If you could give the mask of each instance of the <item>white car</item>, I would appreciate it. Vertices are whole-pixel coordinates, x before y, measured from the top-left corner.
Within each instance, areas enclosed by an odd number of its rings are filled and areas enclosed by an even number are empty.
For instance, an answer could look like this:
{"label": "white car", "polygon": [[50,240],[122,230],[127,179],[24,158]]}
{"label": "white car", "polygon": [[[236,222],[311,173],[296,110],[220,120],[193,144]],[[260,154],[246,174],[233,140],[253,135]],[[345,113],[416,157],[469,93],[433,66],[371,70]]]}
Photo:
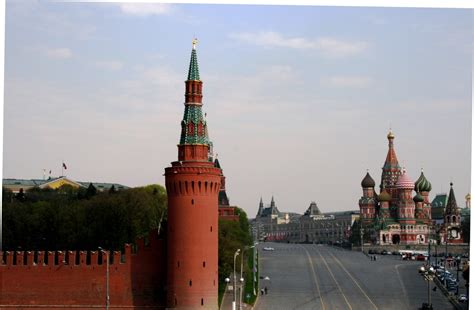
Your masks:
{"label": "white car", "polygon": [[264,247],[263,250],[266,251],[274,251],[274,248],[272,247]]}

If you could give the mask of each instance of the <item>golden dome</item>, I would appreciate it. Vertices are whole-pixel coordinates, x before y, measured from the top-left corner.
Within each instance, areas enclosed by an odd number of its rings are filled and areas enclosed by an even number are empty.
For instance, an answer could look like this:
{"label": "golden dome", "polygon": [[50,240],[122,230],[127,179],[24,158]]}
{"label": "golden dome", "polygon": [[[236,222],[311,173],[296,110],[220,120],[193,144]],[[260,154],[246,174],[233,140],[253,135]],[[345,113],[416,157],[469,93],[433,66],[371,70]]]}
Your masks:
{"label": "golden dome", "polygon": [[390,130],[387,136],[387,139],[394,139],[395,136],[394,135],[391,129]]}

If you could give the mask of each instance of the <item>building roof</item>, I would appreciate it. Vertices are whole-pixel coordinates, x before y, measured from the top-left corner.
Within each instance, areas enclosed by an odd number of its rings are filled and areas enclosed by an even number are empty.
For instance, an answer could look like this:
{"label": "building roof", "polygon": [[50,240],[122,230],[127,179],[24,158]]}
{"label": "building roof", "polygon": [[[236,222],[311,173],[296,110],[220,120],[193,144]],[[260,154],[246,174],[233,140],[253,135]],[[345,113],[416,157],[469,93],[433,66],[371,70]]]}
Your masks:
{"label": "building roof", "polygon": [[389,193],[384,189],[383,190],[378,197],[378,200],[382,202],[390,201],[391,199],[391,197]]}
{"label": "building roof", "polygon": [[402,175],[399,177],[397,182],[396,185],[397,188],[406,189],[413,189],[415,185],[414,184],[414,183],[405,171],[404,171]]}
{"label": "building roof", "polygon": [[34,187],[39,187],[43,188],[50,187],[55,188],[62,185],[67,184],[79,187],[88,187],[90,183],[91,183],[100,191],[109,190],[113,185],[116,190],[127,189],[130,187],[121,184],[115,183],[92,182],[87,182],[75,181],[64,176],[57,177],[49,178],[44,180],[40,179],[33,179],[29,180],[21,179],[3,179],[3,186],[12,189],[17,189],[22,188],[25,190]]}
{"label": "building roof", "polygon": [[395,137],[390,129],[388,136],[387,134],[387,138],[389,141],[389,148],[384,165],[383,169],[387,169],[394,168],[400,169],[401,168],[398,162],[398,160],[395,151],[393,141]]}
{"label": "building roof", "polygon": [[198,64],[197,57],[196,49],[195,48],[195,44],[193,40],[193,47],[191,55],[190,63],[189,67],[188,76],[187,80],[191,81],[193,80],[198,81],[200,80]]}
{"label": "building roof", "polygon": [[430,182],[428,181],[424,175],[423,171],[422,169],[420,177],[418,179],[415,183],[415,190],[418,192],[427,192],[431,191],[432,187]]}
{"label": "building roof", "polygon": [[310,203],[310,205],[306,211],[305,210],[304,216],[315,216],[322,215],[322,214],[317,205],[314,201]]}
{"label": "building roof", "polygon": [[361,183],[361,186],[364,188],[371,188],[375,187],[375,182],[374,180],[370,175],[368,171],[366,175],[364,178]]}
{"label": "building roof", "polygon": [[436,196],[431,203],[431,207],[432,207],[431,211],[432,219],[435,220],[442,220],[444,217],[444,209],[447,203],[448,194],[444,193],[442,194],[437,194]]}
{"label": "building roof", "polygon": [[451,181],[450,186],[450,190],[447,203],[446,205],[445,212],[446,215],[459,215],[459,211],[455,197],[453,188],[453,184]]}

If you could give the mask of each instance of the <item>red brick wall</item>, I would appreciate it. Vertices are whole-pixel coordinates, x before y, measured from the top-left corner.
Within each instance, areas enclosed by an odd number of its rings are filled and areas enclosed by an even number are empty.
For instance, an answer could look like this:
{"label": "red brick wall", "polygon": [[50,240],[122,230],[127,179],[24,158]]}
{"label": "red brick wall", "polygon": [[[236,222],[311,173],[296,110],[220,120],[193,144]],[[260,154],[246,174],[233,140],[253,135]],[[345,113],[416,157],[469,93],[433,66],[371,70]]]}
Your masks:
{"label": "red brick wall", "polygon": [[[49,309],[53,307],[59,309],[74,305],[74,309],[105,308],[106,298],[107,253],[90,252],[90,262],[87,252],[74,252],[76,251],[39,253],[18,251],[12,252],[0,253],[0,305],[0,309],[9,308],[21,309],[25,306],[37,308]],[[164,289],[166,272],[165,268],[166,258],[164,241],[158,238],[157,232],[153,230],[150,234],[148,243],[146,247],[143,239],[137,239],[137,251],[133,254],[131,245],[125,245],[125,253],[113,252],[109,268],[109,286],[110,306],[112,310],[116,306],[135,308],[159,309],[164,304],[165,294]]]}

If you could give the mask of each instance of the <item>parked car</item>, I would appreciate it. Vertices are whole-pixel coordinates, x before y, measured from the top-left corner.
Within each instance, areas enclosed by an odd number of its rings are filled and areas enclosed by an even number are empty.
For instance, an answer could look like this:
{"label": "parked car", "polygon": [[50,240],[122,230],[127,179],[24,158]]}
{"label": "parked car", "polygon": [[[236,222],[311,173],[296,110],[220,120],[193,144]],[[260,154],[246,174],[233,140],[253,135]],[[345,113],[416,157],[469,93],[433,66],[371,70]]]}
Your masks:
{"label": "parked car", "polygon": [[427,260],[427,256],[426,256],[422,254],[418,254],[416,257],[416,260],[419,261],[425,261]]}
{"label": "parked car", "polygon": [[263,250],[266,251],[274,251],[274,248],[272,247],[264,247]]}
{"label": "parked car", "polygon": [[461,302],[467,302],[468,299],[466,295],[464,294],[460,294],[458,298],[458,301]]}

